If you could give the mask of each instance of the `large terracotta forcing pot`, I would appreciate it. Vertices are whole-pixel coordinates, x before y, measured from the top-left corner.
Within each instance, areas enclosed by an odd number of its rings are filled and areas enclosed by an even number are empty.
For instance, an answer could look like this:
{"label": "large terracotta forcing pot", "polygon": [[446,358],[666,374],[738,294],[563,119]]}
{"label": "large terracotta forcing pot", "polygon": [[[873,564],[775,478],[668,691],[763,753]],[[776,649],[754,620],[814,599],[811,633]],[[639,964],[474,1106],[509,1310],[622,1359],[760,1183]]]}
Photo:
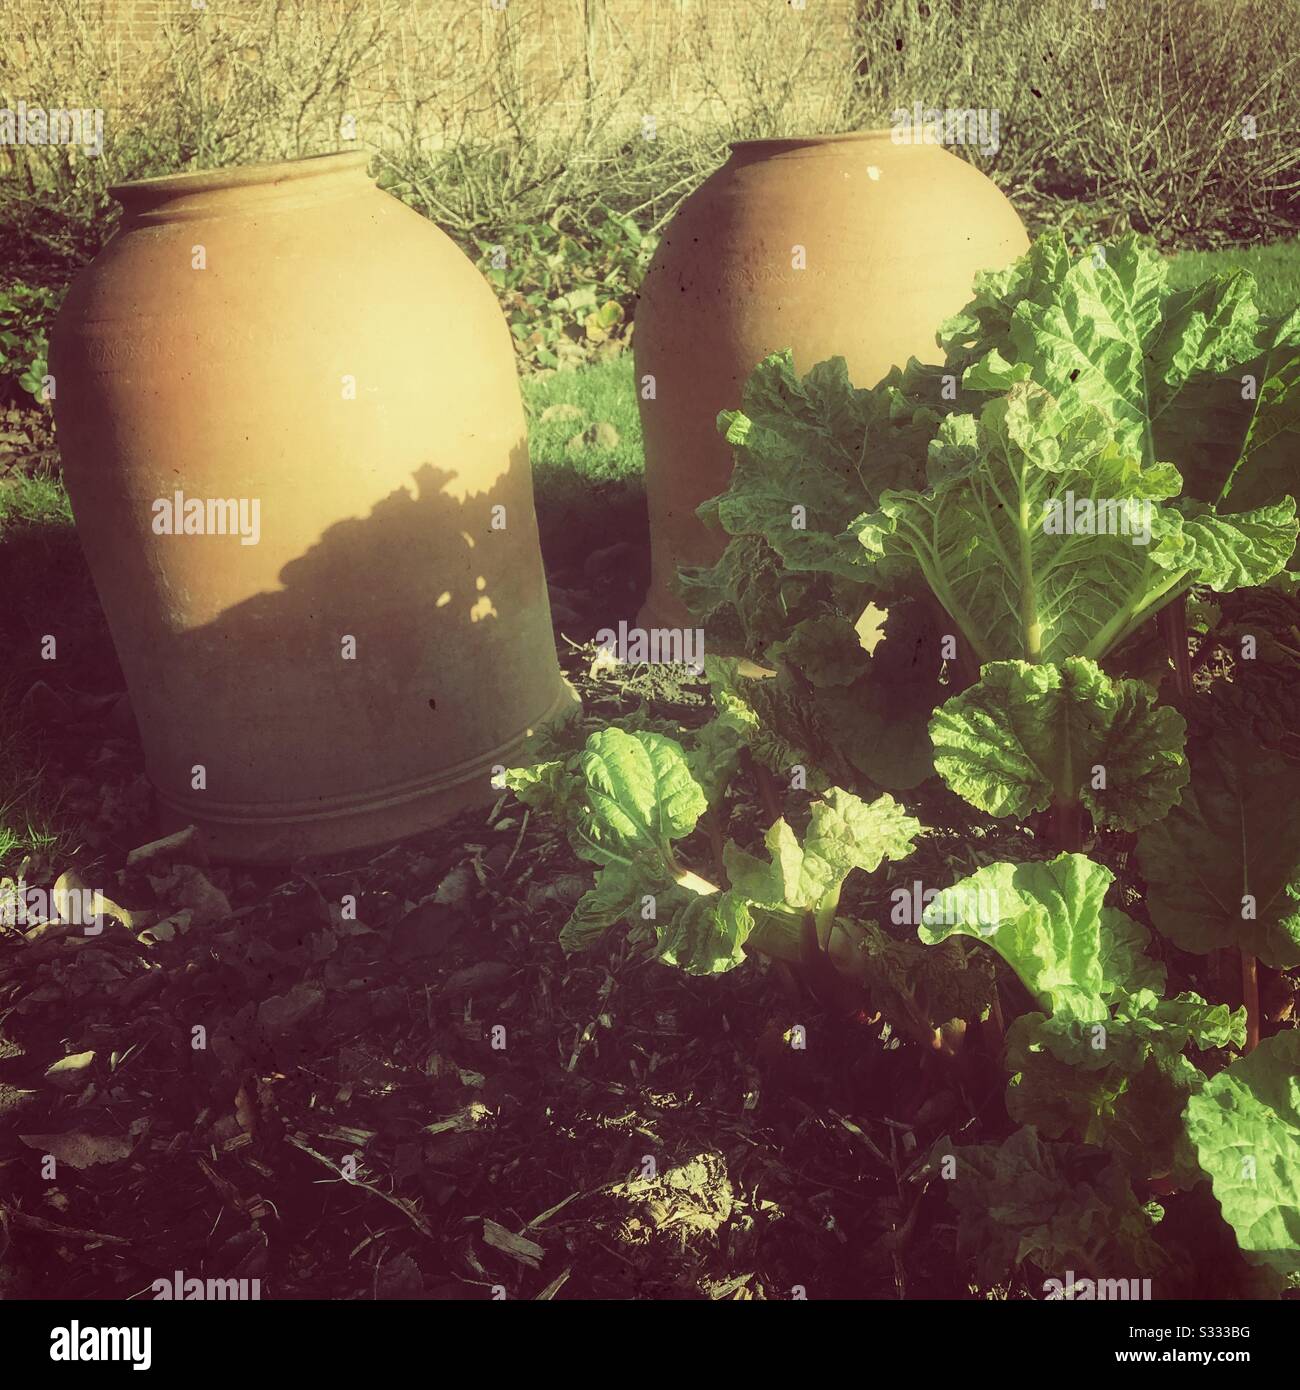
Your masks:
{"label": "large terracotta forcing pot", "polygon": [[844,356],[855,385],[872,387],[896,362],[940,360],[934,340],[940,322],[968,302],[975,272],[1008,264],[1028,247],[1026,233],[1012,206],[987,177],[939,145],[896,145],[885,130],[849,135],[737,142],[729,159],[684,204],[667,228],[643,282],[635,316],[634,353],[644,439],[652,553],[651,586],[639,619],[642,627],[683,626],[690,620],[673,587],[677,565],[710,564],[720,555],[727,538],[707,529],[693,514],[699,503],[724,491],[733,465],[729,448],[716,432],[717,413],[740,404],[741,388],[755,365],[770,352],[791,347],[800,373],[831,356]]}
{"label": "large terracotta forcing pot", "polygon": [[488,284],[441,230],[372,185],[362,153],[145,180],[112,190],[125,211],[120,231],[68,292],[51,341],[58,437],[77,526],[126,676],[166,828],[198,822],[220,859],[277,862],[373,845],[415,833],[494,795],[493,768],[514,758],[524,731],[572,704],[556,662],[536,529],[524,420],[508,331]]}

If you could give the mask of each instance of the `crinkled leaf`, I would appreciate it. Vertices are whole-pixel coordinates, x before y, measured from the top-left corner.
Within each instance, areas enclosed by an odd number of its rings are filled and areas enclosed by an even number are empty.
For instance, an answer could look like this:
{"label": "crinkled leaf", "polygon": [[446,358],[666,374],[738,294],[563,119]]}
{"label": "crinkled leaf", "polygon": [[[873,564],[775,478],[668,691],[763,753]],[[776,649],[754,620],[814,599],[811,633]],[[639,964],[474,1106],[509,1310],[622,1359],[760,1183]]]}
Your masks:
{"label": "crinkled leaf", "polygon": [[676,589],[694,616],[705,626],[710,645],[741,650],[760,660],[771,642],[787,635],[791,625],[806,610],[812,613],[830,592],[824,577],[786,570],[778,554],[761,535],[734,536],[715,566],[679,568]]}
{"label": "crinkled leaf", "polygon": [[[982,364],[970,370],[968,386],[988,378],[989,389],[1003,389],[1008,364],[1025,371],[1055,396],[1070,396],[1104,411],[1148,465],[1164,458],[1183,464],[1181,442],[1199,432],[1184,428],[1196,420],[1205,439],[1207,388],[1218,382],[1240,394],[1240,381],[1225,380],[1233,368],[1249,362],[1260,352],[1261,324],[1249,275],[1214,276],[1194,287],[1175,288],[1165,260],[1155,247],[1132,235],[1091,253],[1071,255],[1060,232],[1045,235],[1009,271],[977,280],[975,302],[940,330],[945,346],[960,358]],[[1214,451],[1234,459],[1253,407],[1240,401],[1234,416],[1213,409]],[[1192,495],[1217,501],[1218,492],[1203,489]],[[986,354],[995,354],[992,365],[980,362]]]}
{"label": "crinkled leaf", "polygon": [[1002,393],[1029,377],[1061,400],[1067,413],[1093,407],[1114,423],[1120,444],[1147,466],[1171,460],[1184,478],[1186,495],[1214,505],[1225,515],[1266,506],[1297,492],[1296,451],[1300,438],[1300,310],[1279,321],[1259,315],[1254,280],[1249,274],[1215,275],[1192,287],[1176,288],[1158,249],[1130,235],[1094,254],[1071,255],[1060,232],[1041,237],[1012,268],[977,278],[974,301],[940,330],[950,369],[961,369],[966,390]]}
{"label": "crinkled leaf", "polygon": [[598,870],[593,888],[580,898],[560,934],[560,946],[567,952],[577,952],[591,948],[610,927],[627,920],[638,904],[642,894],[651,890],[652,882],[631,866],[615,863]]}
{"label": "crinkled leaf", "polygon": [[1288,496],[1263,507],[1223,516],[1200,504],[1185,504],[1182,532],[1189,547],[1188,556],[1194,568],[1195,580],[1223,594],[1242,587],[1261,585],[1285,568],[1295,549],[1298,528],[1295,498]]}
{"label": "crinkled leaf", "polygon": [[691,746],[687,751],[687,758],[691,773],[710,806],[718,801],[736,770],[746,739],[734,723],[720,718],[714,718],[697,730]]}
{"label": "crinkled leaf", "polygon": [[730,843],[724,849],[724,861],[732,887],[759,906],[786,911],[808,911],[821,905],[856,867],[872,873],[884,859],[901,859],[911,852],[920,823],[905,813],[892,796],[884,795],[869,804],[841,788],[831,788],[813,804],[810,822],[802,842],[783,817],[773,824],[764,837],[770,860],[765,862]]}
{"label": "crinkled leaf", "polygon": [[501,779],[506,787],[514,791],[525,804],[535,809],[550,810],[562,804],[571,787],[571,773],[563,760],[553,759],[530,766],[506,769]]}
{"label": "crinkled leaf", "polygon": [[952,1178],[942,1184],[958,1213],[958,1256],[973,1261],[982,1282],[1001,1283],[1010,1268],[1028,1263],[1047,1276],[1064,1280],[1067,1270],[1084,1277],[1154,1276],[1163,1269],[1164,1257],[1151,1238],[1154,1222],[1137,1198],[1123,1168],[1103,1151],[1082,1145],[1045,1141],[1027,1125],[999,1144],[956,1146],[945,1136],[931,1149],[931,1162],[941,1167],[946,1157],[956,1159]]}
{"label": "crinkled leaf", "polygon": [[828,745],[815,708],[800,694],[784,671],[774,678],[741,676],[735,660],[706,657],[705,665],[719,719],[734,728],[743,737],[755,759],[783,780],[788,779],[794,766],[805,768],[807,790],[824,790],[841,770],[847,775],[852,769],[841,767],[835,750]]}
{"label": "crinkled leaf", "polygon": [[1109,1019],[1111,1000],[1144,988],[1162,989],[1164,968],[1143,953],[1149,938],[1144,928],[1125,914],[1102,904],[1114,874],[1080,854],[1063,854],[1046,863],[992,864],[939,893],[925,910],[919,936],[930,944],[957,933],[985,941],[1004,958],[1034,997],[1054,1016],[1088,1021]]}
{"label": "crinkled leaf", "polygon": [[701,505],[697,515],[733,535],[759,535],[781,558],[787,572],[807,571],[859,582],[864,568],[862,553],[845,531],[850,520],[875,503],[882,489],[922,486],[929,466],[942,467],[971,442],[968,438],[941,430],[941,422],[952,413],[968,411],[974,396],[949,390],[951,375],[913,360],[893,370],[871,391],[851,387],[843,358],[819,363],[801,380],[794,371],[791,352],[775,353],[757,366],[744,387],[741,410],[721,413],[718,426],[735,451],[735,464],[726,493]]}
{"label": "crinkled leaf", "polygon": [[1187,1130],[1202,1167],[1210,1176],[1213,1192],[1247,1259],[1288,1274],[1300,1270],[1300,1033],[1287,1032],[1262,1040],[1256,1048],[1207,1082],[1187,1103]]}
{"label": "crinkled leaf", "polygon": [[1002,661],[985,665],[980,682],[940,706],[930,722],[936,769],[953,791],[990,815],[1022,817],[1051,805],[1083,802],[1097,824],[1133,830],[1164,814],[1177,800],[1188,775],[1182,751],[1186,723],[1176,711],[1155,705],[1155,691],[1141,681],[1109,679],[1093,661],[1070,657],[1058,665]]}
{"label": "crinkled leaf", "polygon": [[849,685],[867,670],[870,659],[861,644],[856,630],[847,617],[834,614],[823,614],[797,623],[785,639],[770,646],[767,655],[771,660],[791,663],[814,687],[841,687]]}
{"label": "crinkled leaf", "polygon": [[1143,1181],[1155,1175],[1171,1177],[1178,1186],[1192,1186],[1200,1175],[1181,1119],[1187,1099],[1205,1078],[1180,1052],[1166,1053],[1114,1037],[1111,1026],[1044,1019],[1039,1013],[1017,1018],[1007,1033],[1007,1067],[1014,1073],[1006,1095],[1008,1112],[1017,1123],[1033,1124],[1045,1138],[1071,1138],[1106,1150],[1134,1177]]}
{"label": "crinkled leaf", "polygon": [[685,751],[677,741],[655,733],[628,733],[615,727],[593,732],[578,762],[585,783],[577,799],[572,838],[575,850],[585,858],[601,864],[636,864],[646,873],[667,872],[671,855],[670,842],[689,834],[708,805],[703,791],[692,775]]}
{"label": "crinkled leaf", "polygon": [[697,512],[706,522],[715,522],[731,535],[755,534],[763,537],[789,569],[830,570],[853,574],[854,556],[837,538],[867,498],[858,471],[867,421],[867,392],[853,389],[842,357],[819,364],[802,380],[795,372],[790,351],[770,355],[754,369],[743,390],[741,410],[722,412],[719,428],[736,450],[735,465],[726,493],[703,504]]}
{"label": "crinkled leaf", "polygon": [[1228,402],[1234,411],[1249,406],[1246,379],[1254,386],[1255,398],[1239,455],[1220,484],[1221,471],[1216,470],[1200,491],[1193,491],[1191,495],[1219,500],[1222,511],[1237,512],[1272,502],[1285,493],[1295,497],[1300,480],[1297,476],[1296,458],[1300,453],[1300,307],[1283,320],[1261,324],[1259,355],[1240,372],[1224,373],[1235,390],[1236,399]]}
{"label": "crinkled leaf", "polygon": [[1172,1055],[1191,1045],[1203,1050],[1230,1046],[1244,1047],[1246,1039],[1246,1013],[1244,1008],[1233,1011],[1225,1004],[1210,1004],[1194,993],[1185,992],[1172,999],[1159,998],[1153,990],[1143,989],[1119,1002],[1112,1027],[1112,1034],[1117,1030],[1129,1034],[1162,1055]]}
{"label": "crinkled leaf", "polygon": [[742,963],[745,957],[743,946],[753,927],[753,918],[749,905],[739,892],[693,895],[657,927],[659,959],[695,975],[709,975],[727,971]]}
{"label": "crinkled leaf", "polygon": [[871,561],[887,571],[902,559],[912,562],[982,663],[994,659],[1061,660],[1070,655],[1099,658],[1195,580],[1199,564],[1177,508],[1160,504],[1179,493],[1180,479],[1171,466],[1144,469],[1114,442],[1111,429],[1095,411],[1069,415],[1037,385],[1024,382],[985,406],[979,420],[979,462],[922,492],[886,492],[877,512],[857,518],[851,529]]}

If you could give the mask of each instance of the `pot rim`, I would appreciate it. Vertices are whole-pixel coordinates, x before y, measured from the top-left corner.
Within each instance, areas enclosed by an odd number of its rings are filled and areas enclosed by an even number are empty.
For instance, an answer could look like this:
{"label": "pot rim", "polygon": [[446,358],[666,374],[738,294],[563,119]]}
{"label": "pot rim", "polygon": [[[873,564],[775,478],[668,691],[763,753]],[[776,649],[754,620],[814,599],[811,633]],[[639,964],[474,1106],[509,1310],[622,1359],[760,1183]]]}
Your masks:
{"label": "pot rim", "polygon": [[732,152],[757,152],[765,148],[772,153],[832,145],[866,142],[877,142],[883,139],[892,139],[893,127],[875,127],[867,130],[834,134],[818,134],[799,136],[747,139],[728,142]]}
{"label": "pot rim", "polygon": [[336,151],[285,161],[271,161],[162,175],[111,185],[107,192],[126,209],[171,197],[283,184],[313,178],[358,172],[365,174],[370,158],[368,151]]}

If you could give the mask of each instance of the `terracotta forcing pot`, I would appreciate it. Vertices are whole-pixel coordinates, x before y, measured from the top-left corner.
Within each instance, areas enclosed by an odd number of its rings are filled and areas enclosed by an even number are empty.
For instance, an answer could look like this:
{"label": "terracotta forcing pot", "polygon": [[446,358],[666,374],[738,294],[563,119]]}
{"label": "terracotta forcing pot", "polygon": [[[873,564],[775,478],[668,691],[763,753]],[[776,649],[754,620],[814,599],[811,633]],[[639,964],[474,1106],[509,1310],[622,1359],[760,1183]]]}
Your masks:
{"label": "terracotta forcing pot", "polygon": [[166,829],[198,822],[219,859],[270,863],[368,846],[416,833],[494,795],[493,768],[512,761],[524,732],[572,704],[557,666],[536,528],[524,420],[509,334],[489,285],[440,229],[372,185],[362,153],[151,179],[111,190],[125,211],[121,229],[67,294],[50,345],[58,437],[77,526],[125,674]]}
{"label": "terracotta forcing pot", "polygon": [[[939,145],[895,145],[888,130],[848,135],[736,142],[729,160],[688,199],[668,226],[643,282],[635,316],[634,356],[644,439],[652,553],[651,584],[638,621],[641,627],[684,626],[691,620],[672,587],[677,566],[714,563],[728,538],[707,528],[693,515],[698,504],[724,491],[732,468],[731,451],[715,430],[718,411],[739,406],[742,386],[755,365],[771,352],[791,347],[801,374],[828,357],[844,356],[854,385],[868,387],[911,356],[939,362],[935,339],[940,322],[967,304],[976,271],[1005,266],[1028,248],[1026,233],[1012,206],[986,176]],[[645,377],[654,377],[654,399],[646,399]]]}

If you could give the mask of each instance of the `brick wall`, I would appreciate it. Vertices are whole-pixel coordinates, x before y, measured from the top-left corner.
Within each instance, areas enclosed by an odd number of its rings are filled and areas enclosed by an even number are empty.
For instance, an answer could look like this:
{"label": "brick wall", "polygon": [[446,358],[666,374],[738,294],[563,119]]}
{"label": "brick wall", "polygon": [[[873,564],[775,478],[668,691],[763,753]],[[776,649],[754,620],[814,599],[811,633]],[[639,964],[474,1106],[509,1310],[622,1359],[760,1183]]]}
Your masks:
{"label": "brick wall", "polygon": [[[814,115],[826,92],[842,86],[851,63],[850,27],[855,0],[283,0],[277,7],[268,0],[70,0],[65,9],[0,0],[17,22],[4,24],[11,53],[0,65],[7,100],[103,106],[123,122],[151,119],[164,107],[188,61],[191,85],[211,51],[212,100],[227,85],[273,72],[289,119],[308,95],[314,139],[344,112],[358,118],[358,138],[369,145],[416,137],[437,142],[457,131],[488,135],[507,131],[517,116],[560,126],[577,118],[592,97],[617,107],[620,120],[639,123],[645,113],[664,124],[721,112],[752,97],[759,84],[781,80],[782,68],[799,55],[798,79],[782,99]],[[346,75],[332,70],[322,90],[313,91],[323,52],[365,49]],[[61,59],[79,76],[76,91],[51,90]]]}

